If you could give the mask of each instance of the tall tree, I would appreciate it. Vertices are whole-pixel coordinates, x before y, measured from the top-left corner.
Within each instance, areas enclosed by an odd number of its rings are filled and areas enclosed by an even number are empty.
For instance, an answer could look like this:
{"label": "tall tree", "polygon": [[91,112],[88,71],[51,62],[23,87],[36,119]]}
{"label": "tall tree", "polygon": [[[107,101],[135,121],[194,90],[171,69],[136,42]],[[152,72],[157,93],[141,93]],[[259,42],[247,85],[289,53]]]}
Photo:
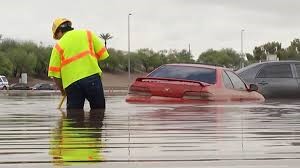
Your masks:
{"label": "tall tree", "polygon": [[241,60],[240,56],[237,52],[232,49],[226,48],[228,49],[222,49],[218,51],[216,50],[210,49],[200,54],[197,61],[198,63],[211,64],[222,66],[226,66],[226,67],[235,69],[238,68]]}
{"label": "tall tree", "polygon": [[281,54],[283,50],[281,46],[281,43],[273,41],[274,42],[269,42],[264,44],[260,46],[255,47],[253,51],[254,56],[256,60],[261,61],[263,61],[267,59],[267,55],[277,55],[280,59],[285,56]]}
{"label": "tall tree", "polygon": [[18,43],[20,44],[16,47],[11,49],[7,54],[12,64],[14,65],[13,72],[14,77],[20,77],[21,73],[25,72],[29,74],[32,74],[36,65],[37,61],[37,58],[35,52],[33,51],[37,48],[35,44],[31,42],[24,42],[22,43]]}
{"label": "tall tree", "polygon": [[269,42],[263,45],[263,47],[267,53],[268,54],[277,54],[277,51],[281,50],[281,43],[277,42],[276,42],[272,41],[274,42]]}
{"label": "tall tree", "polygon": [[37,49],[36,53],[37,61],[36,59],[36,64],[34,70],[35,75],[39,77],[47,77],[48,67],[48,65],[50,58],[52,48],[51,47],[47,47],[39,46]]}
{"label": "tall tree", "polygon": [[160,58],[159,54],[154,52],[153,50],[146,48],[144,49],[139,49],[137,53],[137,54],[142,66],[143,66],[145,71],[148,72],[151,70],[152,70],[157,67],[160,63]]}
{"label": "tall tree", "polygon": [[255,47],[253,51],[254,58],[258,61],[265,60],[266,60],[266,53],[264,48],[262,47],[264,46],[257,46],[259,47]]}
{"label": "tall tree", "polygon": [[182,49],[184,50],[179,51],[176,56],[180,64],[181,63],[194,63],[195,61],[194,59],[193,61],[193,56],[191,54],[188,50]]}
{"label": "tall tree", "polygon": [[249,63],[250,62],[252,63],[256,62],[256,61],[253,55],[249,53],[246,53],[246,57]]}
{"label": "tall tree", "polygon": [[300,39],[293,39],[295,40],[291,41],[291,45],[282,52],[281,55],[283,55],[281,59],[284,60],[290,59],[291,60],[300,60]]}
{"label": "tall tree", "polygon": [[113,38],[113,36],[111,34],[107,33],[102,33],[102,35],[101,33],[99,37],[103,39],[105,44],[106,49],[107,47],[107,42],[108,40]]}
{"label": "tall tree", "polygon": [[116,50],[112,48],[109,48],[108,51],[110,56],[104,61],[100,63],[101,67],[102,68],[106,70],[114,72],[118,71],[122,71],[127,66],[126,63],[125,57],[123,52],[119,50]]}
{"label": "tall tree", "polygon": [[13,69],[13,65],[9,59],[7,58],[5,53],[1,52],[0,53],[0,74],[3,75],[10,76],[12,72]]}

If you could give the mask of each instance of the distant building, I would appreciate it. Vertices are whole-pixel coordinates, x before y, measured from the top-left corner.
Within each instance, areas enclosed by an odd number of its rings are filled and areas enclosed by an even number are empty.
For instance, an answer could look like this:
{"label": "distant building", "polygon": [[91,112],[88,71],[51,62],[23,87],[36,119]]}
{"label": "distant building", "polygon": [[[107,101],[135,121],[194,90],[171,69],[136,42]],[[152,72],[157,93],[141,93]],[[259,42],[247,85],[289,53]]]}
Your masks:
{"label": "distant building", "polygon": [[266,56],[266,61],[279,61],[279,57],[278,59],[277,55],[273,54],[270,54]]}

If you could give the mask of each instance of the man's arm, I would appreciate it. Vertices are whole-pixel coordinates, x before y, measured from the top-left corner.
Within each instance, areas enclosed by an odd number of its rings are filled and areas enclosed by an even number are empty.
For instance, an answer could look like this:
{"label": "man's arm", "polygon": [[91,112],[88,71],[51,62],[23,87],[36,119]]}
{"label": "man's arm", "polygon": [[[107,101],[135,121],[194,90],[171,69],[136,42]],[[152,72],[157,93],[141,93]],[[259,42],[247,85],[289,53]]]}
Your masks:
{"label": "man's arm", "polygon": [[94,48],[94,52],[95,52],[98,58],[98,62],[104,60],[108,57],[109,57],[108,51],[107,50],[104,44],[98,36],[96,36],[93,32],[92,34],[92,39]]}
{"label": "man's arm", "polygon": [[62,84],[62,80],[60,78],[56,78],[54,77],[52,78],[58,88],[61,92],[61,93],[64,97],[65,94],[66,96],[65,91]]}
{"label": "man's arm", "polygon": [[59,47],[60,49],[58,42],[52,50],[51,56],[50,58],[48,71],[48,75],[55,83],[58,88],[61,92],[62,95],[65,95],[65,92],[63,88],[61,77],[61,58],[60,54],[58,50]]}

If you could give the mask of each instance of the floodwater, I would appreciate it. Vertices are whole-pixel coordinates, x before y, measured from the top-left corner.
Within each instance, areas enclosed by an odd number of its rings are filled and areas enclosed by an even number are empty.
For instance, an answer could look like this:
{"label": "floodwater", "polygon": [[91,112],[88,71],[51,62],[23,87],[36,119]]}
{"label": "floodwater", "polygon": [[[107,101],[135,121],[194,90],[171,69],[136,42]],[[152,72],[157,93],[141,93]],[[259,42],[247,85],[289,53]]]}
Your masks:
{"label": "floodwater", "polygon": [[105,112],[89,112],[87,107],[84,114],[80,112],[68,113],[56,109],[61,98],[55,96],[49,97],[9,97],[1,96],[0,101],[0,167],[101,167],[124,168],[141,167],[146,168],[150,167],[173,168],[189,167],[234,168],[250,168],[254,167],[271,168],[299,167],[300,161],[300,103],[296,100],[274,100],[259,104],[217,104],[197,105],[161,104],[157,105],[127,104],[122,96],[107,97],[107,108]]}

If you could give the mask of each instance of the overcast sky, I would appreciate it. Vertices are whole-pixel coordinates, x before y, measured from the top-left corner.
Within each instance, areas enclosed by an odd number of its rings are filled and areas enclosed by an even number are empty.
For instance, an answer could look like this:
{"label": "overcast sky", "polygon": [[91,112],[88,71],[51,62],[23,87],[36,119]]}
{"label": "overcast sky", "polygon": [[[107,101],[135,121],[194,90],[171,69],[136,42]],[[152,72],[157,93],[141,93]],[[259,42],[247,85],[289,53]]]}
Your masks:
{"label": "overcast sky", "polygon": [[104,0],[8,0],[1,0],[0,13],[1,26],[0,27],[0,34],[3,34],[4,38],[11,38],[19,40],[32,40],[36,42],[53,45],[55,42],[52,38],[51,30],[52,22],[56,17],[65,17],[72,20],[74,28],[85,28],[93,30],[96,34],[105,33],[110,33],[115,37],[108,42],[108,47],[111,47],[127,51],[128,13],[132,11],[131,22],[131,51],[141,48],[151,48],[157,51],[163,49],[188,49],[189,43],[193,54],[196,58],[204,51],[210,48],[216,49],[227,48],[232,48],[240,52],[241,50],[241,30],[245,28],[244,37],[244,51],[252,53],[255,46],[263,44],[270,41],[278,41],[282,43],[283,47],[287,47],[294,38],[299,38],[300,34],[300,1],[294,0]]}

